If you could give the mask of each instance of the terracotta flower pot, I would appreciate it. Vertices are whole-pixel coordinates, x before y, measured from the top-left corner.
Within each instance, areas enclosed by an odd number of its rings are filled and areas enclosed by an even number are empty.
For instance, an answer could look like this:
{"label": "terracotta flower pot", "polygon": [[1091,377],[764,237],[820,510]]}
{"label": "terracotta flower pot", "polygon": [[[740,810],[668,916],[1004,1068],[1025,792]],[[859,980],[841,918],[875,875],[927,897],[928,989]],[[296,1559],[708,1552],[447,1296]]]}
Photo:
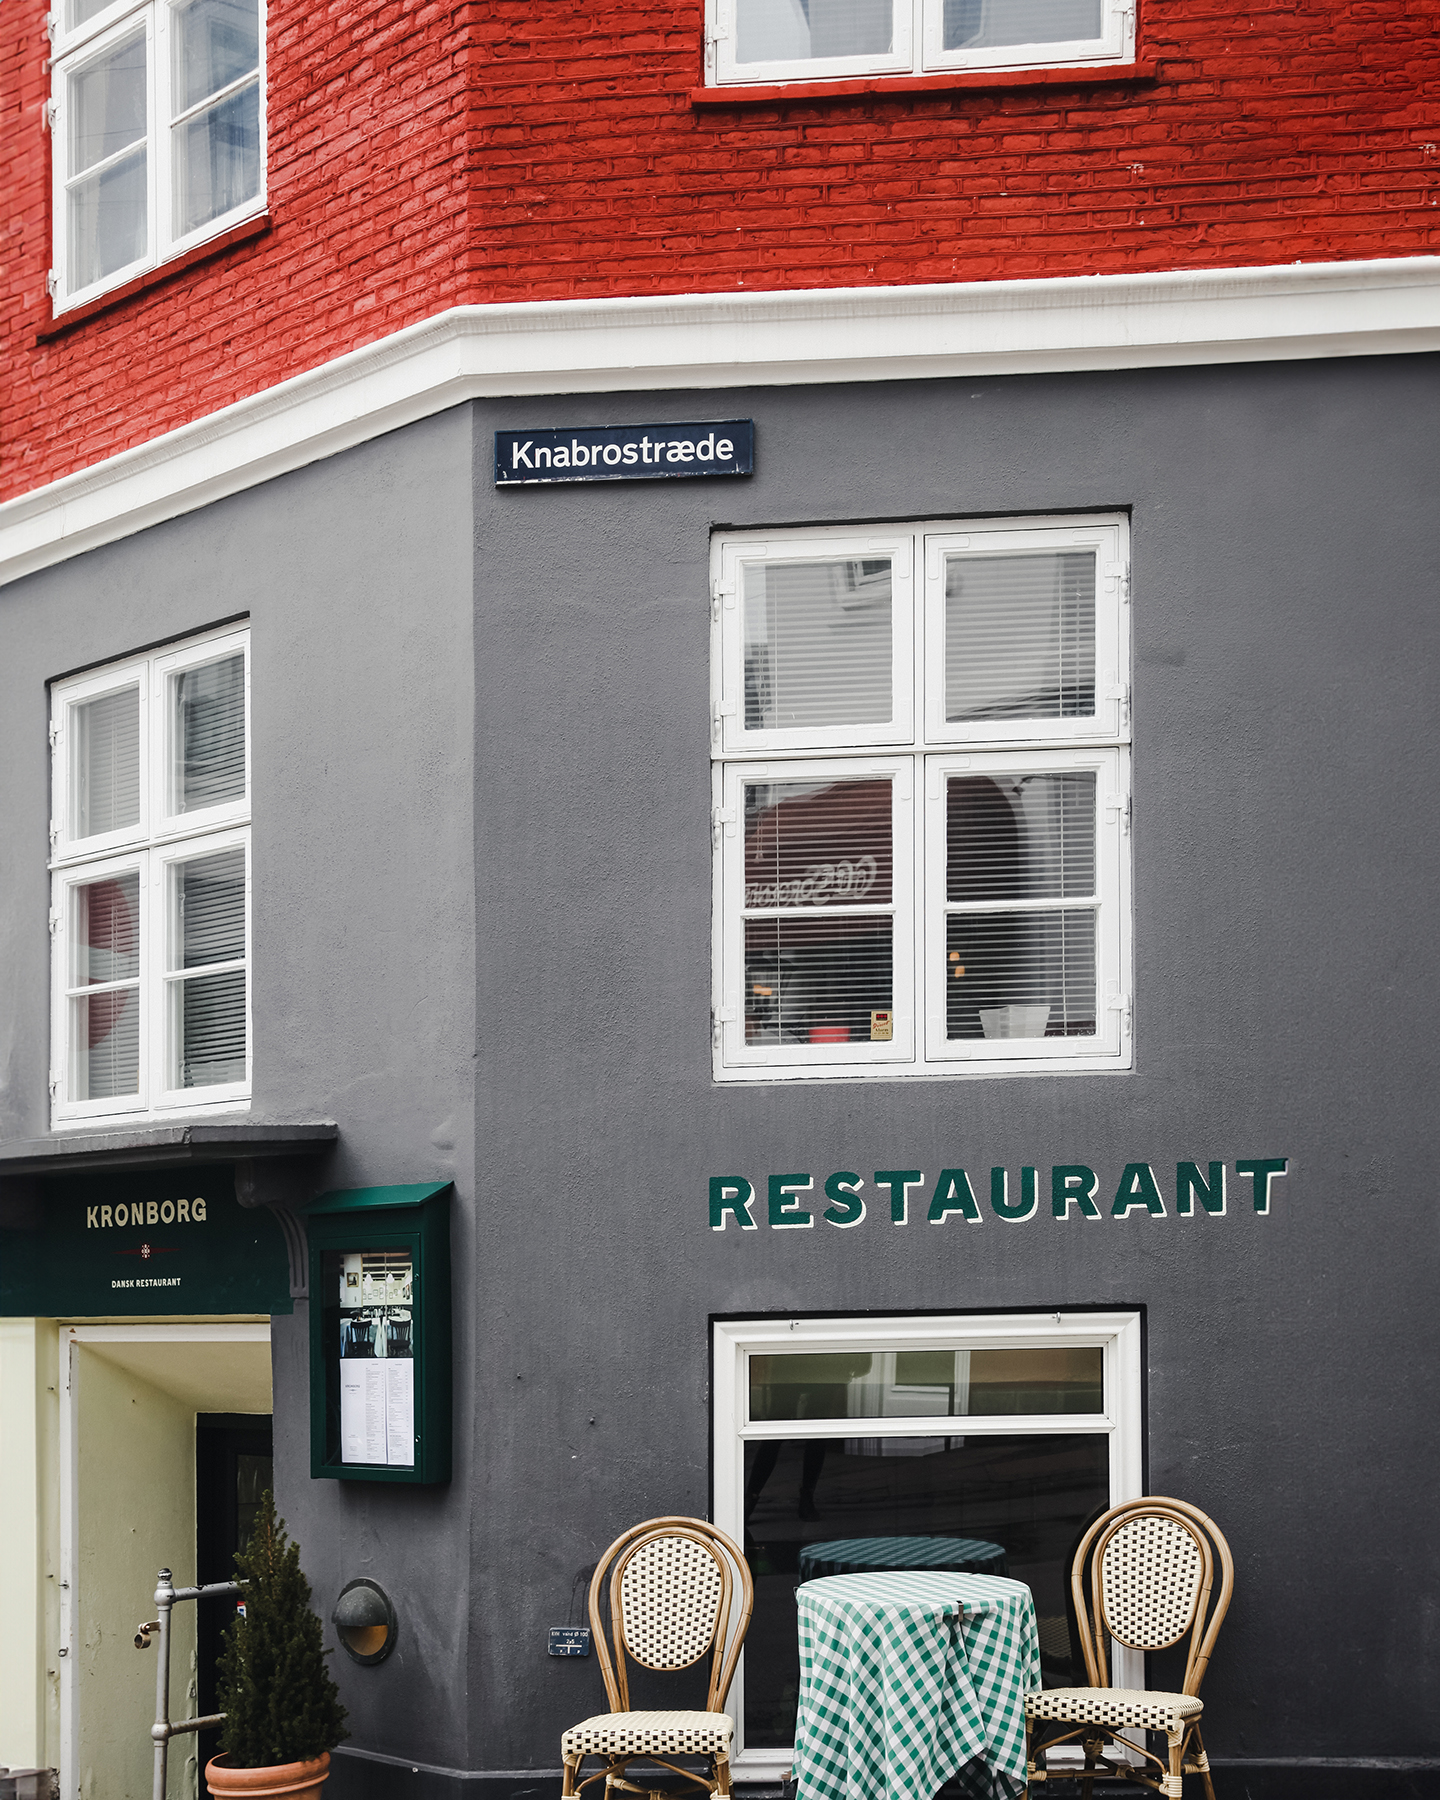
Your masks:
{"label": "terracotta flower pot", "polygon": [[230,1766],[228,1757],[223,1755],[212,1760],[206,1766],[205,1777],[209,1793],[217,1800],[268,1800],[272,1797],[284,1796],[286,1800],[319,1800],[322,1785],[329,1777],[330,1757],[328,1751],[317,1758],[258,1768],[236,1768]]}

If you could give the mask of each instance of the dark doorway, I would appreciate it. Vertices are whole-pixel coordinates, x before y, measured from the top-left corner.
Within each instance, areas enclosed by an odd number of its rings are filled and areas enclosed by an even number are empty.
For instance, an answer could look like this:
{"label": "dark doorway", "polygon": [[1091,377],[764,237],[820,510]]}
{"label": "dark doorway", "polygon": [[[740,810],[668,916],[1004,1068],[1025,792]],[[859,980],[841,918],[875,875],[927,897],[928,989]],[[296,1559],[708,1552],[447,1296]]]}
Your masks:
{"label": "dark doorway", "polygon": [[[197,1579],[200,1585],[234,1579],[234,1553],[247,1542],[262,1494],[273,1487],[273,1435],[270,1415],[198,1414],[196,1424],[196,1509]],[[233,1615],[233,1601],[223,1598],[197,1603],[198,1715],[216,1712],[216,1664],[221,1651],[221,1635]],[[219,1731],[201,1732],[198,1746],[202,1793],[204,1767],[219,1751]]]}

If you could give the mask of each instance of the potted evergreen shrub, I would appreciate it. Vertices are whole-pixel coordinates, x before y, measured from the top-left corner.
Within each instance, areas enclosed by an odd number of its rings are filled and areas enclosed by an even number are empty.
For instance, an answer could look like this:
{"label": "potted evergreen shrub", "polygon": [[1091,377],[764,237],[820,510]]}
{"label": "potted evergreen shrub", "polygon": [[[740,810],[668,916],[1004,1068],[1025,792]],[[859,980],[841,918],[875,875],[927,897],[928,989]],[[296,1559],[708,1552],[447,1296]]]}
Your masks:
{"label": "potted evergreen shrub", "polygon": [[206,1765],[206,1781],[211,1795],[236,1800],[241,1796],[286,1796],[290,1800],[316,1800],[329,1772],[329,1751],[347,1735],[337,1688],[325,1664],[321,1622],[310,1606],[311,1589],[300,1567],[298,1545],[288,1540],[283,1521],[277,1518],[272,1493],[265,1492],[248,1547],[236,1556],[237,1573],[245,1582],[243,1608],[227,1632],[218,1668],[218,1701],[225,1718],[221,1731],[221,1754]]}

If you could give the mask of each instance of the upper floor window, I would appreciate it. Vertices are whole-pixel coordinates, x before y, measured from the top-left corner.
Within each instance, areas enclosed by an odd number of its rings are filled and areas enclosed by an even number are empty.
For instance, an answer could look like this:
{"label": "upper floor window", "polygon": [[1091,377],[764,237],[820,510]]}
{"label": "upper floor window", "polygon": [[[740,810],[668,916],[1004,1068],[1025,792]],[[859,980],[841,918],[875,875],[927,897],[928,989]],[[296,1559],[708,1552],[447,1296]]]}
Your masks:
{"label": "upper floor window", "polygon": [[916,74],[952,70],[1005,70],[1097,65],[1134,58],[1134,0],[710,0],[708,80],[723,84],[842,79],[855,76]]}
{"label": "upper floor window", "polygon": [[717,1079],[881,1075],[1119,1067],[1129,1062],[1128,589],[1126,521],[1113,516],[1085,521],[1039,520],[723,537],[714,545],[713,707],[715,881],[714,1034]]}
{"label": "upper floor window", "polygon": [[52,691],[52,1105],[56,1123],[241,1102],[249,1093],[249,888],[248,633],[226,630],[57,683]]}
{"label": "upper floor window", "polygon": [[51,289],[58,310],[88,300],[234,225],[263,206],[264,136],[263,99],[264,32],[261,0],[62,0],[56,17],[53,67],[54,239]]}

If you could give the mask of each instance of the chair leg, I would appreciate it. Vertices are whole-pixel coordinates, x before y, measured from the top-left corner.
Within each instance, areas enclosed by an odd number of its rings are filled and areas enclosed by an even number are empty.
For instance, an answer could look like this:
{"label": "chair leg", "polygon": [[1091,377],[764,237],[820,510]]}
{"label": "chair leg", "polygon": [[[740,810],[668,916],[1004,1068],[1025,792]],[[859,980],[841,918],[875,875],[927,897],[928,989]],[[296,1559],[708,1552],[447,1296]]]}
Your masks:
{"label": "chair leg", "polygon": [[1183,1800],[1183,1751],[1184,1735],[1183,1728],[1168,1739],[1169,1774],[1162,1779],[1161,1792],[1171,1800]]}
{"label": "chair leg", "polygon": [[576,1781],[583,1758],[577,1757],[563,1757],[562,1800],[567,1800],[577,1794]]}
{"label": "chair leg", "polygon": [[[1104,1747],[1103,1740],[1096,1738],[1083,1739],[1084,1767],[1085,1771],[1094,1771],[1097,1766],[1097,1759]],[[1083,1774],[1080,1779],[1083,1800],[1092,1800],[1095,1776],[1091,1773],[1088,1777]]]}
{"label": "chair leg", "polygon": [[731,1795],[729,1756],[723,1753],[717,1753],[714,1762],[716,1783],[715,1794],[723,1796]]}
{"label": "chair leg", "polygon": [[1208,1760],[1199,1728],[1197,1726],[1192,1728],[1190,1741],[1193,1749],[1192,1763],[1194,1771],[1199,1773],[1206,1800],[1216,1800]]}

